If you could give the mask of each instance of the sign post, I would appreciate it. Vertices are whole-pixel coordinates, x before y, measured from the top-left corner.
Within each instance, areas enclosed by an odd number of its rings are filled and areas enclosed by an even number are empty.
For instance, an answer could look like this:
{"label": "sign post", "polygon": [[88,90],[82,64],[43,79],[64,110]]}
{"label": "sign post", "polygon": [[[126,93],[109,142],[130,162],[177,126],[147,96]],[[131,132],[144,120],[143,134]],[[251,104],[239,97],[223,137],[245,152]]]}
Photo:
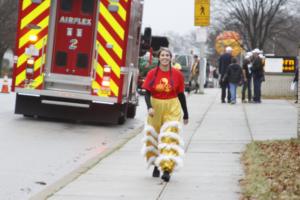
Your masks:
{"label": "sign post", "polygon": [[195,4],[194,23],[195,26],[200,26],[197,35],[197,41],[200,42],[200,73],[199,80],[200,84],[199,91],[200,94],[204,94],[205,71],[206,67],[205,50],[205,44],[207,37],[207,30],[206,26],[210,26],[210,0],[195,0]]}
{"label": "sign post", "polygon": [[200,66],[199,83],[199,92],[200,94],[204,94],[204,89],[205,79],[206,73],[205,75],[206,67],[205,50],[205,42],[203,41],[201,42],[200,43]]}

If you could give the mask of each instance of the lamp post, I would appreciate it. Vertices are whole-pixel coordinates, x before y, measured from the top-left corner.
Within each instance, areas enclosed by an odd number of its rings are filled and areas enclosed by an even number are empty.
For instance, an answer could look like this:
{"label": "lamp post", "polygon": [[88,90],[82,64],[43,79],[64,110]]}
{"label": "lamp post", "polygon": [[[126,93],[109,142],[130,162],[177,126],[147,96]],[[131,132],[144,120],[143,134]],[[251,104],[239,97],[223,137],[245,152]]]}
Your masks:
{"label": "lamp post", "polygon": [[205,42],[200,42],[200,68],[199,85],[199,92],[200,94],[204,94],[204,90],[205,76],[206,65],[205,46]]}
{"label": "lamp post", "polygon": [[198,79],[199,85],[199,92],[200,94],[204,94],[204,86],[205,78],[206,60],[205,49],[205,45],[207,38],[207,28],[205,27],[199,27],[197,30],[197,42],[199,42],[200,58],[200,71]]}

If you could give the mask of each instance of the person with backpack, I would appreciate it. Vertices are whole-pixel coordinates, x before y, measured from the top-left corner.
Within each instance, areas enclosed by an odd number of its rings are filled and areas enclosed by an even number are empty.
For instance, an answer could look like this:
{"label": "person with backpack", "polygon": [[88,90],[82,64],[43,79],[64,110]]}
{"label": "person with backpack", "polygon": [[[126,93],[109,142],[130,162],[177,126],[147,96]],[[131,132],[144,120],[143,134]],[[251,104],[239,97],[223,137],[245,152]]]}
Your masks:
{"label": "person with backpack", "polygon": [[252,64],[251,62],[252,52],[248,52],[246,55],[244,60],[243,61],[242,71],[243,73],[243,79],[242,94],[242,103],[246,103],[246,90],[248,94],[248,103],[251,103],[252,101],[252,77],[251,70]]}
{"label": "person with backpack", "polygon": [[296,93],[295,97],[296,99],[295,103],[298,103],[298,79],[299,69],[296,63],[296,67],[297,66],[295,70],[293,82],[294,86],[295,93]]}
{"label": "person with backpack", "polygon": [[231,104],[235,104],[236,102],[236,92],[237,88],[242,82],[243,78],[241,66],[238,63],[237,65],[237,60],[236,58],[232,58],[232,64],[229,65],[226,72],[225,76],[222,78],[227,79],[222,81],[227,81],[229,84],[230,92],[231,96],[231,100],[230,102]]}
{"label": "person with backpack", "polygon": [[214,67],[213,72],[213,78],[214,88],[218,88],[219,86],[219,82],[218,84],[219,80],[219,75],[217,70],[218,69]]}

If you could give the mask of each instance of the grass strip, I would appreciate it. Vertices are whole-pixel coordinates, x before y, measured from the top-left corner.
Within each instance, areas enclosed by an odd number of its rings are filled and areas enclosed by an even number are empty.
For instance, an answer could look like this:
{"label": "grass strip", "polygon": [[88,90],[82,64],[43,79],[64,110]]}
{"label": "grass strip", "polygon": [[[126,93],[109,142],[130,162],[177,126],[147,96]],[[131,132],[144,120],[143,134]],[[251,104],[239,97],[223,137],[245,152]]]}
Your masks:
{"label": "grass strip", "polygon": [[290,140],[258,141],[255,141],[247,145],[247,147],[241,158],[245,173],[245,177],[239,181],[242,189],[242,193],[241,200],[300,200],[300,140],[292,139]]}

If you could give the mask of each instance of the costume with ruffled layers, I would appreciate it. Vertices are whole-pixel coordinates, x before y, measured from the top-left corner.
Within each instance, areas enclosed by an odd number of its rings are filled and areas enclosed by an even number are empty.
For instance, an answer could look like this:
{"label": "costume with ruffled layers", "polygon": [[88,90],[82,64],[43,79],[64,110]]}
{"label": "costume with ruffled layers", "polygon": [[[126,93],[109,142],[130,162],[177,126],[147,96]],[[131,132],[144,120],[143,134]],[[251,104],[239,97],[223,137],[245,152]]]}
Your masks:
{"label": "costume with ruffled layers", "polygon": [[158,67],[150,70],[142,87],[151,93],[151,105],[154,110],[154,117],[148,116],[147,123],[144,131],[145,135],[143,141],[144,142],[143,153],[146,158],[148,166],[154,165],[158,167],[160,171],[168,172],[171,173],[182,166],[182,158],[184,154],[184,144],[179,134],[180,130],[180,122],[182,118],[181,109],[181,103],[178,98],[178,94],[184,92],[184,79],[182,73],[175,69],[171,68],[170,71],[163,71]]}

